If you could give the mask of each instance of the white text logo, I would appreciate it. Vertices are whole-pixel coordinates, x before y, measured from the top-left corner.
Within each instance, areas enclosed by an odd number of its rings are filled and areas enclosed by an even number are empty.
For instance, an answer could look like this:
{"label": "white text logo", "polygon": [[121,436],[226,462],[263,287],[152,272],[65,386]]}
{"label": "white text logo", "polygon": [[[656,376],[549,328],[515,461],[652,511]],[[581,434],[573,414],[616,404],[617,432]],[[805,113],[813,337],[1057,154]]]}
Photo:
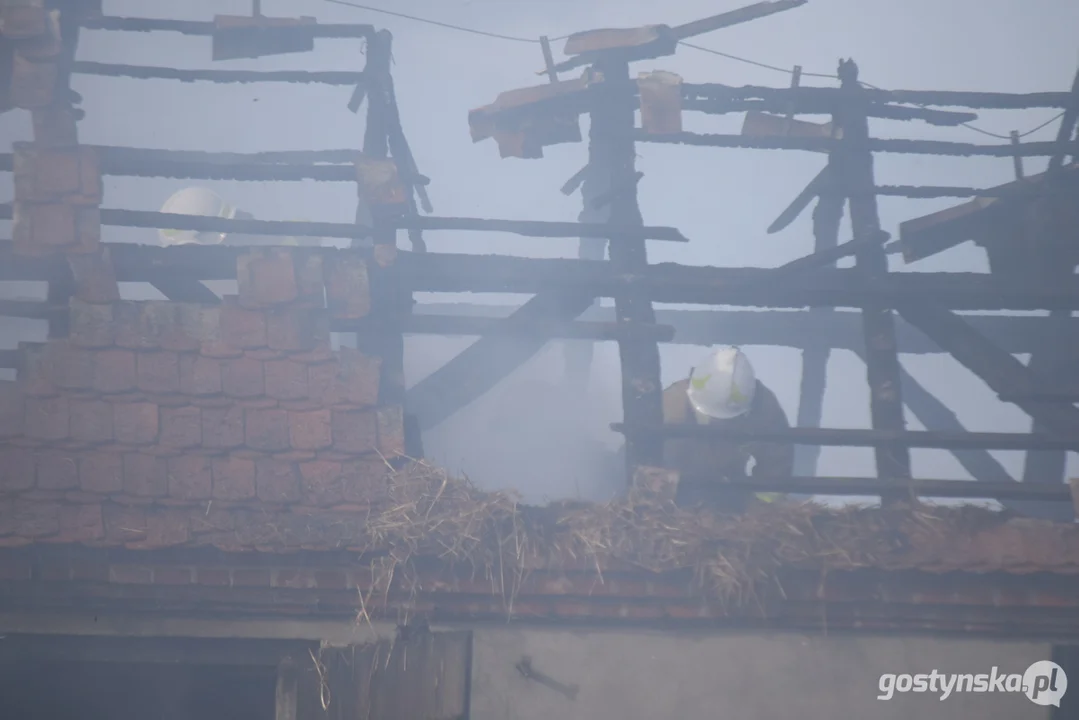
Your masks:
{"label": "white text logo", "polygon": [[993,667],[989,674],[944,674],[934,670],[927,674],[885,674],[880,677],[878,700],[889,700],[897,693],[936,693],[942,702],[955,693],[1020,692],[1035,704],[1043,706],[1053,705],[1059,707],[1060,701],[1067,689],[1067,676],[1059,665],[1050,661],[1034,662],[1023,674],[1001,673],[998,667]]}

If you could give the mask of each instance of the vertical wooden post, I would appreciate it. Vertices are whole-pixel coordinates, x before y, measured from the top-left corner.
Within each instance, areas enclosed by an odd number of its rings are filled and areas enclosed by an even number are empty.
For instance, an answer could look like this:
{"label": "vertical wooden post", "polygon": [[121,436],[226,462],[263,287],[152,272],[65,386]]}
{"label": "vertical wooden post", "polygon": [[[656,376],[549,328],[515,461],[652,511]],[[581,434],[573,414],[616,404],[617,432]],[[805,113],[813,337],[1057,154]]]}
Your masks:
{"label": "vertical wooden post", "polygon": [[[853,236],[856,241],[882,235],[876,199],[873,157],[868,145],[869,139],[867,105],[860,97],[862,89],[858,82],[858,69],[853,60],[840,61],[838,72],[844,94],[837,112],[843,134],[842,146],[835,156],[839,163],[839,178],[849,202]],[[901,431],[905,428],[901,388],[900,366],[895,335],[895,319],[891,308],[876,306],[863,306],[862,317],[872,425],[874,429]],[[876,470],[879,478],[894,479],[910,477],[910,450],[902,445],[896,444],[875,449]],[[887,256],[882,247],[870,243],[855,255],[856,267],[868,278],[876,278],[888,273]],[[885,496],[883,501],[888,502],[894,496]]]}
{"label": "vertical wooden post", "polygon": [[[1068,202],[1053,190],[1059,190],[1058,178],[1068,152],[1066,148],[1074,134],[1079,115],[1079,70],[1073,78],[1068,105],[1061,120],[1056,139],[1061,149],[1051,157],[1047,168],[1044,186],[1047,192],[1046,197],[1027,200],[1023,220],[1024,262],[1018,267],[1010,268],[1025,277],[1026,282],[1043,283],[1063,282],[1074,275],[1074,261],[1069,259],[1071,251],[1066,245],[1066,231],[1063,226],[1061,202]],[[1067,460],[1066,452],[1058,451],[1027,451],[1022,478],[1024,482],[1059,483],[1065,479]],[[1058,368],[1065,362],[1067,353],[1061,345],[1047,344],[1034,350],[1027,365],[1031,372],[1041,376],[1049,382],[1058,382],[1063,379]],[[1066,310],[1054,310],[1049,313],[1049,321],[1061,337],[1066,337],[1072,313]],[[1036,420],[1032,424],[1032,433],[1052,432],[1052,428]]]}
{"label": "vertical wooden post", "polygon": [[[399,276],[394,270],[397,230],[385,206],[371,205],[374,240],[374,263],[372,267],[371,288],[377,308],[371,330],[358,339],[358,346],[382,358],[379,405],[403,405],[405,392],[403,322],[411,299],[402,297],[404,291],[399,285]],[[392,34],[382,29],[374,35],[367,48],[367,64],[365,70],[368,80],[367,96],[368,108],[363,150],[365,156],[375,159],[390,158],[390,139],[392,90],[389,83],[392,51]],[[399,175],[401,171],[401,158],[395,157]]]}
{"label": "vertical wooden post", "polygon": [[[1016,180],[1020,180],[1024,178],[1024,169],[1022,156],[1017,152],[1013,156],[1013,167]],[[1020,143],[1020,136],[1017,130],[1011,130],[1010,137],[1011,145],[1017,150],[1018,150]]]}
{"label": "vertical wooden post", "polygon": [[275,697],[275,720],[297,720],[297,715],[299,676],[299,670],[293,658],[285,656],[279,663],[278,667]]}
{"label": "vertical wooden post", "polygon": [[[603,171],[609,179],[609,223],[622,227],[644,225],[637,199],[637,184],[641,176],[635,169],[636,150],[633,138],[636,106],[627,62],[611,60],[596,65],[604,80],[595,89],[591,110],[590,159],[594,169]],[[619,340],[624,418],[628,426],[662,424],[662,389],[659,349],[655,340]],[[645,240],[622,236],[612,238],[609,244],[610,260],[618,273],[633,274],[643,273],[648,265]],[[630,434],[627,438],[627,478],[631,480],[635,468],[641,465],[660,466],[663,461],[663,439],[659,437],[644,437]],[[617,322],[655,323],[655,314],[648,294],[640,291],[624,291],[615,298]]]}

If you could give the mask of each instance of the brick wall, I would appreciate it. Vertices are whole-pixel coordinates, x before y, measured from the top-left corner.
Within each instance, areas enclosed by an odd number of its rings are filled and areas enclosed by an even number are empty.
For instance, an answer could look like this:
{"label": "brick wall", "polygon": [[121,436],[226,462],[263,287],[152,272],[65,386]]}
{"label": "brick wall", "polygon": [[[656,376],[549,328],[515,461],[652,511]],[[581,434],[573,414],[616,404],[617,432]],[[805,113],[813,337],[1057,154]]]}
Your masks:
{"label": "brick wall", "polygon": [[[244,545],[237,518],[255,511],[271,516],[321,508],[346,512],[367,504],[387,475],[388,461],[405,454],[402,406],[379,406],[381,359],[354,349],[329,350],[329,317],[366,312],[370,305],[352,267],[344,288],[323,277],[320,253],[271,248],[238,257],[239,295],[225,297],[221,305],[119,301],[92,303],[71,299],[67,337],[21,346],[22,364],[17,380],[0,386],[0,544],[22,544],[29,541],[85,542],[156,547],[190,542],[198,533],[232,533],[233,541],[217,537],[213,544]],[[259,545],[258,531],[251,529],[250,546]],[[350,255],[346,266],[364,262]]]}

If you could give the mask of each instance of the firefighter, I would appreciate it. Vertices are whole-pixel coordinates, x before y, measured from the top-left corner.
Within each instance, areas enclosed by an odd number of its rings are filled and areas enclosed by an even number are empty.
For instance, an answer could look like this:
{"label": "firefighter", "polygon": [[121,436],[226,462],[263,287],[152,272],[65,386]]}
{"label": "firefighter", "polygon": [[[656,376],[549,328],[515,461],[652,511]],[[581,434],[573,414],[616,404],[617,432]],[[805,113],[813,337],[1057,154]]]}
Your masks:
{"label": "firefighter", "polygon": [[[786,429],[790,427],[787,417],[774,393],[756,378],[751,364],[738,348],[721,348],[711,353],[704,362],[692,369],[689,377],[670,386],[663,393],[664,423],[723,424],[737,429],[758,430]],[[725,478],[746,477],[750,457],[755,462],[751,475],[767,477],[789,477],[793,475],[794,446],[749,440],[735,440],[687,438],[670,438],[665,442],[664,455],[666,465],[686,476]],[[771,493],[758,493],[760,500],[771,501],[779,497]]]}

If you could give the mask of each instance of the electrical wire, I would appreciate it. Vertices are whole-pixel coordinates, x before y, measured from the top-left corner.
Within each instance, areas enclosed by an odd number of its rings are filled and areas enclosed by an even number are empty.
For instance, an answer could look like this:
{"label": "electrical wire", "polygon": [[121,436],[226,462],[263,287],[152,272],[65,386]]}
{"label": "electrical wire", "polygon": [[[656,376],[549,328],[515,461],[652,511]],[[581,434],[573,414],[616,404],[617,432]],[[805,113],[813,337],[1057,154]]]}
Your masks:
{"label": "electrical wire", "polygon": [[[540,44],[539,39],[513,36],[496,33],[443,22],[417,16],[365,5],[344,0],[324,0],[328,3],[350,7],[376,13],[400,18],[470,34],[516,42],[534,44]],[[567,39],[567,35],[549,39],[552,41]]]}
{"label": "electrical wire", "polygon": [[[344,0],[324,0],[325,2],[409,20],[416,22],[474,35],[515,42],[531,44],[541,44],[539,39],[507,35],[448,23]],[[679,41],[680,45],[699,51],[757,67],[793,76],[794,70],[765,63],[687,42]],[[980,128],[969,123],[962,123],[961,126],[976,133],[1002,140],[1011,140],[1011,136],[993,132]],[[1024,138],[1041,130],[1065,115],[1063,111],[1033,128],[1018,134],[1018,138]],[[802,72],[802,77],[813,77],[827,79],[838,79],[837,75],[824,73]],[[865,82],[860,82],[865,87],[878,90],[883,89]],[[548,39],[552,42],[565,39],[570,35],[565,35]]]}

